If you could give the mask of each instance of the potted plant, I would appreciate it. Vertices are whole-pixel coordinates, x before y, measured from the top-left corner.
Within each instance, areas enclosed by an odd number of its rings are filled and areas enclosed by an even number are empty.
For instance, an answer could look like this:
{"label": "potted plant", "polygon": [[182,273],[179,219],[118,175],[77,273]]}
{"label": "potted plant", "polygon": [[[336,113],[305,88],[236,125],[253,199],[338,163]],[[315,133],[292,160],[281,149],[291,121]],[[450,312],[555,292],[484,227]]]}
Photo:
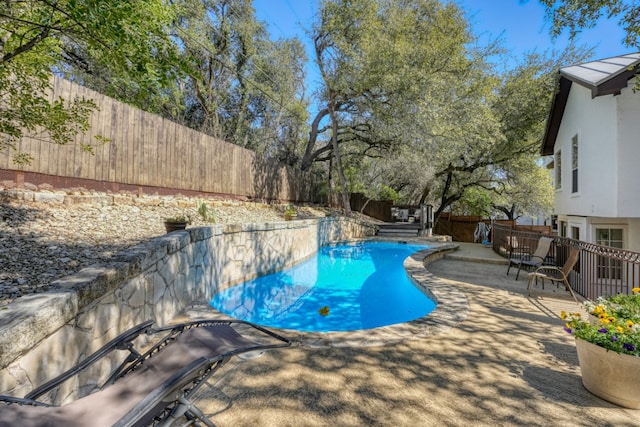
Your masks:
{"label": "potted plant", "polygon": [[171,217],[165,219],[164,223],[167,233],[178,230],[184,230],[191,221],[189,217],[183,215],[181,216]]}
{"label": "potted plant", "polygon": [[577,352],[582,375],[583,386],[592,393],[610,402],[627,408],[640,409],[640,288],[634,288],[631,295],[619,295],[599,298],[597,302],[586,302],[585,307],[590,316],[586,320],[578,313],[561,312],[561,317],[566,320],[565,330],[575,336]]}
{"label": "potted plant", "polygon": [[293,205],[290,202],[284,212],[284,217],[286,221],[290,221],[296,218],[297,217],[297,213]]}

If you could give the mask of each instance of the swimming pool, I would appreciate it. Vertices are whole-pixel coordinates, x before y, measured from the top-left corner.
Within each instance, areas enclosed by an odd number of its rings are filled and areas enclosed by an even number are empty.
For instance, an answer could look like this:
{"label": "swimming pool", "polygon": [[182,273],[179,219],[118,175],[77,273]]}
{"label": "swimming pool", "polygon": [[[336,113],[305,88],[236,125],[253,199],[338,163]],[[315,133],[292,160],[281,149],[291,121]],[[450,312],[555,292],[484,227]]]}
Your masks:
{"label": "swimming pool", "polygon": [[315,256],[287,270],[254,279],[228,289],[214,296],[210,303],[212,307],[230,316],[265,326],[311,332],[349,331],[374,328],[408,321],[423,317],[435,309],[436,304],[415,286],[407,276],[403,266],[404,259],[411,254],[429,247],[424,245],[383,242],[364,242],[323,247]]}

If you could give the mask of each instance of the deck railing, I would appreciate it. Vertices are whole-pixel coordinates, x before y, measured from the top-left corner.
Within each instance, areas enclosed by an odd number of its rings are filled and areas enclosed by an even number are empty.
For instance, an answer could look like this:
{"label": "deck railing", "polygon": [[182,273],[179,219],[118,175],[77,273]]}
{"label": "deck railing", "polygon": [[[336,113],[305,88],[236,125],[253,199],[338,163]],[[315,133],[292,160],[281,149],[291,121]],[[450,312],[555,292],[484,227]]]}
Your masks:
{"label": "deck railing", "polygon": [[633,288],[640,287],[640,253],[558,236],[517,230],[508,226],[494,225],[493,230],[493,250],[505,258],[520,257],[531,253],[535,250],[540,237],[544,235],[554,239],[545,264],[555,265],[561,267],[564,263],[571,247],[577,247],[580,251],[579,259],[571,273],[569,281],[573,290],[589,300],[595,300],[600,296],[620,294],[630,294]]}

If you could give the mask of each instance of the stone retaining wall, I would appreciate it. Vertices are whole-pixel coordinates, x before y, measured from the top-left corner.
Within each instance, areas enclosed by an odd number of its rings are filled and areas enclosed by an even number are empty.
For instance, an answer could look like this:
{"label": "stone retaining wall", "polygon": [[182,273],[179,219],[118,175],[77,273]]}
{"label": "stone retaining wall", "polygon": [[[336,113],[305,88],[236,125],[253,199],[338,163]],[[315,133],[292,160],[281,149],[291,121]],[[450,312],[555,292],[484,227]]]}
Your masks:
{"label": "stone retaining wall", "polygon": [[[71,367],[125,330],[151,318],[159,325],[165,325],[191,303],[197,300],[208,300],[216,293],[230,286],[266,273],[286,268],[314,254],[322,246],[330,242],[366,237],[375,234],[375,226],[347,218],[331,217],[320,219],[259,224],[227,225],[192,228],[153,239],[118,254],[107,264],[97,264],[55,282],[57,290],[21,298],[0,311],[0,393],[20,397],[52,377]],[[70,381],[60,396],[53,396],[54,401],[61,402],[76,394],[77,385]],[[86,373],[87,378],[96,378],[96,372]]]}

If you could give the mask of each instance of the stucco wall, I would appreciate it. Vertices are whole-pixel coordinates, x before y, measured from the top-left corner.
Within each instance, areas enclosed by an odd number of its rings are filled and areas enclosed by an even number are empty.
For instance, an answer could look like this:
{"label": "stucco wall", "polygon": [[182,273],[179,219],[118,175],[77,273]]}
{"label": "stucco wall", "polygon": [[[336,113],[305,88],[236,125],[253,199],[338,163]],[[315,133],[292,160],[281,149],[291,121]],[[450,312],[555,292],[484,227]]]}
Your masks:
{"label": "stucco wall", "polygon": [[[556,199],[555,210],[557,214],[596,217],[640,217],[640,202],[639,191],[640,169],[638,163],[640,156],[640,94],[633,91],[635,80],[631,80],[619,95],[608,95],[592,98],[589,90],[575,83],[573,84],[553,151],[562,150],[562,188],[556,191]],[[579,191],[572,194],[571,179],[572,168],[571,149],[571,138],[577,134],[579,138]]]}
{"label": "stucco wall", "polygon": [[[56,282],[60,290],[22,298],[0,312],[0,394],[23,396],[35,387],[76,364],[120,333],[143,321],[151,319],[161,326],[174,318],[188,305],[196,300],[209,299],[216,293],[232,285],[262,274],[288,267],[317,252],[319,247],[331,242],[375,235],[375,226],[345,218],[327,218],[322,219],[262,224],[233,225],[193,228],[156,238],[116,255],[109,264],[92,266]],[[76,393],[77,385],[71,381],[53,400],[59,402]],[[90,371],[85,377],[94,379],[98,373]]]}
{"label": "stucco wall", "polygon": [[633,79],[617,98],[617,109],[619,129],[618,136],[619,149],[618,154],[618,167],[617,171],[618,179],[618,204],[617,208],[619,217],[631,217],[640,218],[640,99],[640,93],[632,91],[637,79]]}
{"label": "stucco wall", "polygon": [[[616,102],[617,98],[612,95],[603,96],[592,99],[589,89],[573,83],[554,148],[554,153],[562,149],[562,188],[555,192],[555,212],[560,215],[578,215],[611,217],[616,216],[617,198],[617,177],[618,163]],[[578,193],[572,193],[572,153],[571,149],[572,137],[577,134],[579,142],[578,171],[579,187]]]}

